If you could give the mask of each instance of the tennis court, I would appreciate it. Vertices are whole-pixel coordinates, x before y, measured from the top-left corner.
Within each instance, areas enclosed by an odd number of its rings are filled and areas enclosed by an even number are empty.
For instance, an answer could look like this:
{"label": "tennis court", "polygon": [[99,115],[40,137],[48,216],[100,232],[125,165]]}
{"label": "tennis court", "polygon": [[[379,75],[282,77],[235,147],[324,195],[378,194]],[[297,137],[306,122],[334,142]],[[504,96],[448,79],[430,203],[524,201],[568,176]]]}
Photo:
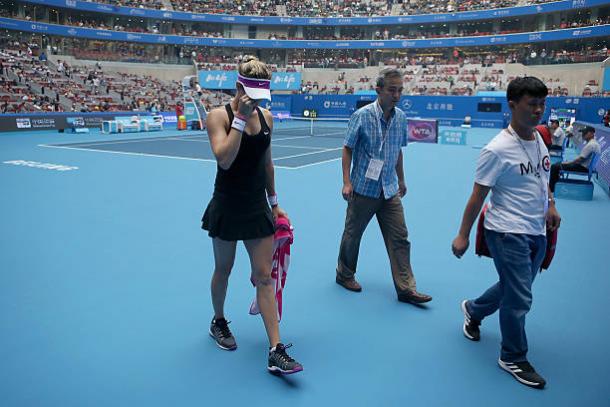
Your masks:
{"label": "tennis court", "polygon": [[497,315],[483,322],[481,343],[470,342],[463,337],[460,300],[478,295],[497,279],[491,260],[477,258],[471,249],[460,261],[449,250],[472,186],[478,150],[497,132],[489,129],[469,129],[467,145],[411,144],[404,150],[408,193],[403,202],[412,245],[412,261],[419,288],[435,298],[426,308],[397,302],[383,240],[375,222],[371,222],[362,242],[358,273],[363,292],[355,295],[335,284],[335,270],[346,205],[341,196],[341,136],[312,137],[303,124],[277,123],[272,144],[279,200],[295,227],[295,240],[284,300],[282,340],[294,344],[290,351],[305,367],[304,373],[282,379],[266,373],[266,339],[261,319],[247,314],[255,292],[249,280],[249,261],[241,244],[228,290],[226,312],[239,346],[237,352],[222,352],[207,335],[212,312],[209,289],[213,266],[211,241],[200,227],[200,217],[211,196],[216,168],[205,133],[168,131],[151,135],[60,134],[53,132],[0,134],[0,220],[0,349],[2,361],[0,392],[3,405],[125,406],[254,405],[277,403],[294,406],[329,405],[468,405],[607,406],[610,359],[606,341],[610,334],[607,260],[610,200],[596,184],[593,202],[559,200],[557,205],[563,219],[555,262],[534,284],[534,304],[526,322],[532,362],[549,382],[544,392],[521,386],[497,366],[500,337]]}

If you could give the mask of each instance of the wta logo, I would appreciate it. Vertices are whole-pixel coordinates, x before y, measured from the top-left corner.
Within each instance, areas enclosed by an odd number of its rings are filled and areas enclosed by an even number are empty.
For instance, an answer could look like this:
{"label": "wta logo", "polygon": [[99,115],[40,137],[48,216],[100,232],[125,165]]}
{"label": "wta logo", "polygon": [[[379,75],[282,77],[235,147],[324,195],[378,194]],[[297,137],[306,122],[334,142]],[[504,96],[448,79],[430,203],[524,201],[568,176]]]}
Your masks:
{"label": "wta logo", "polygon": [[412,141],[424,141],[432,140],[436,139],[436,129],[434,125],[430,123],[420,122],[410,123],[409,128],[409,139]]}

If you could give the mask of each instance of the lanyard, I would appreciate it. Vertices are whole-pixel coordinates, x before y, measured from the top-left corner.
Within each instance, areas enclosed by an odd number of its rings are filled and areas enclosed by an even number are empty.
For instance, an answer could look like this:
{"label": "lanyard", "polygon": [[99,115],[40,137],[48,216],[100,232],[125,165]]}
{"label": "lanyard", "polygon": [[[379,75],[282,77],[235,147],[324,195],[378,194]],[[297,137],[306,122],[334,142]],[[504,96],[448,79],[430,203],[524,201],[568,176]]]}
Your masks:
{"label": "lanyard", "polygon": [[[541,176],[540,169],[542,165],[541,158],[541,154],[540,143],[537,136],[534,132],[534,136],[536,143],[538,160],[534,165],[534,163],[530,156],[521,139],[510,125],[509,125],[507,130],[518,142],[529,161],[529,162],[533,164],[536,178],[539,180],[539,184],[543,198],[546,204],[547,191],[547,187],[544,182]],[[546,205],[545,207],[545,213],[546,211]]]}
{"label": "lanyard", "polygon": [[539,167],[542,165],[541,160],[541,153],[540,146],[537,135],[534,132],[534,138],[536,142],[537,152],[538,161],[534,164],[534,160],[530,156],[521,139],[516,133],[513,128],[509,124],[508,130],[511,135],[517,140],[521,148],[529,160],[534,166],[535,175],[537,178],[541,178]]}
{"label": "lanyard", "polygon": [[375,104],[376,119],[379,132],[381,139],[381,143],[378,152],[380,156],[381,154],[385,140],[390,129],[391,124],[391,117],[389,122],[386,127],[386,131],[384,133],[383,128],[381,122],[381,117],[383,116],[383,112],[378,101]]}

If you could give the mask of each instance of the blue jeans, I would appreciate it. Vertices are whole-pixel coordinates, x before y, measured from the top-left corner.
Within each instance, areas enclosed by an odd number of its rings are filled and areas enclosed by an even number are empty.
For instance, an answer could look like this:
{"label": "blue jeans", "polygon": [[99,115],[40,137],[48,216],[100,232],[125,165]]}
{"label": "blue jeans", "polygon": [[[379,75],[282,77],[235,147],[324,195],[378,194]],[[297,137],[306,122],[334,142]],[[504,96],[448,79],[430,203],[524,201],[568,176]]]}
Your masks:
{"label": "blue jeans", "polygon": [[518,362],[525,361],[528,349],[525,328],[525,318],[531,307],[532,301],[531,287],[543,261],[546,249],[546,237],[522,234],[500,233],[485,229],[485,237],[497,271],[499,276],[499,282],[492,286],[478,298],[467,302],[467,309],[473,319],[481,321],[487,316],[492,314],[499,309],[500,325],[502,336],[501,359],[506,362]]}

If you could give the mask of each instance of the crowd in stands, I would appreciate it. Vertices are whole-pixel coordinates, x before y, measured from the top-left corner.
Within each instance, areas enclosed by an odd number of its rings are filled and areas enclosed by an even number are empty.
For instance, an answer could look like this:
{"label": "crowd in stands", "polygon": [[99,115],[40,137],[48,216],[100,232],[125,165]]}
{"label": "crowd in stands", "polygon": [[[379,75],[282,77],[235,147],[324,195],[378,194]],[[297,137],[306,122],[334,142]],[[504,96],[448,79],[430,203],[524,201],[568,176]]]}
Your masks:
{"label": "crowd in stands", "polygon": [[599,17],[593,21],[587,16],[578,16],[573,19],[568,20],[562,19],[559,24],[553,24],[549,27],[546,28],[549,30],[563,29],[572,28],[576,28],[588,26],[593,26],[610,24],[610,16],[603,17]]}
{"label": "crowd in stands", "polygon": [[530,4],[537,4],[549,2],[557,0],[530,0],[525,2],[518,0],[451,0],[447,1],[439,0],[398,0],[398,9],[394,14],[406,15],[444,13],[463,12],[467,11],[491,9],[503,8],[519,6]]}
{"label": "crowd in stands", "polygon": [[5,113],[28,112],[57,111],[64,111],[60,101],[58,93],[43,85],[51,78],[51,72],[39,58],[33,58],[31,47],[26,44],[22,47],[13,45],[12,50],[1,48],[0,53],[0,112]]}
{"label": "crowd in stands", "polygon": [[[56,65],[52,63],[38,50],[33,51],[29,45],[17,42],[3,43],[0,49],[0,113],[53,112],[69,111],[82,112],[121,111],[148,112],[173,111],[177,103],[182,97],[181,83],[163,81],[151,76],[106,71],[99,62],[92,66],[82,66],[70,65],[64,60],[58,59]],[[214,108],[227,102],[230,96],[220,92],[202,90],[201,98],[206,108]]]}
{"label": "crowd in stands", "polygon": [[113,111],[126,110],[154,112],[173,109],[181,91],[180,84],[164,82],[149,76],[104,72],[99,63],[95,67],[71,66],[59,59],[56,66],[42,57],[44,53],[36,57],[26,50],[27,45],[17,43],[10,46],[3,46],[0,50],[0,98],[3,112],[68,111]]}
{"label": "crowd in stands", "polygon": [[[313,0],[226,0],[222,1],[210,0],[171,0],[172,10],[199,13],[272,16],[311,17],[339,17],[401,15],[406,15],[461,12],[466,11],[512,7],[520,5],[545,3],[557,0],[488,0],[391,0],[387,1],[373,0],[332,0],[321,2]],[[96,2],[137,8],[166,9],[162,0],[96,0]]]}
{"label": "crowd in stands", "polygon": [[[107,24],[102,19],[77,17],[67,16],[65,24],[79,27],[138,33],[158,34],[161,33],[158,23],[149,27],[142,23],[133,22],[117,20],[114,24]],[[221,32],[212,30],[205,30],[201,24],[196,24],[189,28],[185,23],[172,23],[170,28],[163,34],[186,36],[209,37],[220,38],[224,35]]]}
{"label": "crowd in stands", "polygon": [[307,0],[303,1],[287,1],[285,4],[286,15],[298,17],[328,17],[385,16],[391,14],[392,1],[384,1],[366,0],[360,1],[356,0],[330,1],[321,2],[313,0]]}
{"label": "crowd in stands", "polygon": [[587,47],[577,50],[551,50],[547,51],[545,48],[525,47],[517,60],[526,65],[566,64],[573,63],[600,62],[610,57],[607,46],[604,46],[594,50],[592,47]]}
{"label": "crowd in stands", "polygon": [[166,10],[169,8],[164,5],[162,0],[83,0],[90,2],[111,4],[115,6],[120,6],[136,8],[144,8],[153,9]]}

